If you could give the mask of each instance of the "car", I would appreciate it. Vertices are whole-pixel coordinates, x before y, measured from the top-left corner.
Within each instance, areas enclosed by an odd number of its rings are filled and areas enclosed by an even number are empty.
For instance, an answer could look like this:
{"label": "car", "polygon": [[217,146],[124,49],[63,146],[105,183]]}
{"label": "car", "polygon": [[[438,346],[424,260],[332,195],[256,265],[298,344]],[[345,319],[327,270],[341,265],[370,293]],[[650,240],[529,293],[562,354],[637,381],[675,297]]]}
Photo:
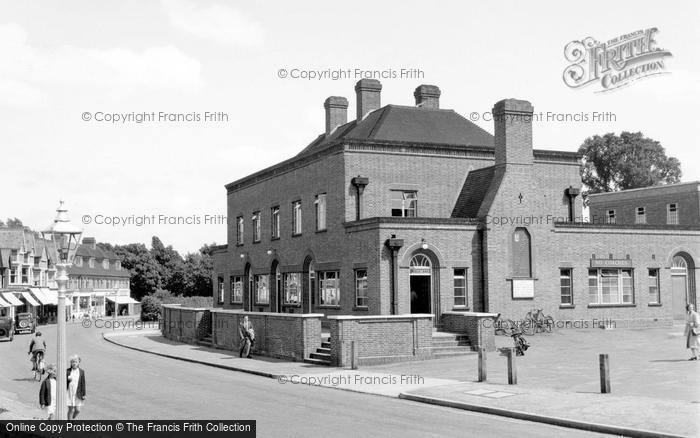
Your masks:
{"label": "car", "polygon": [[16,316],[15,333],[34,333],[36,328],[35,319],[31,313],[18,313]]}
{"label": "car", "polygon": [[13,339],[15,330],[14,321],[13,317],[6,316],[4,317],[0,317],[0,340],[4,340],[9,339],[11,342]]}

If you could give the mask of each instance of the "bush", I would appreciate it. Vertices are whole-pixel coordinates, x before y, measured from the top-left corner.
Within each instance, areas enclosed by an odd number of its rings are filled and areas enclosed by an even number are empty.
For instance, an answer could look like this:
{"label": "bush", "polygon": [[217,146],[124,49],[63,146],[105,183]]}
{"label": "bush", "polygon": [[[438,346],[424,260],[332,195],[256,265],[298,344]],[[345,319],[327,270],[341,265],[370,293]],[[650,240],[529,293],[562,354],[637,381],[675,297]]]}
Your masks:
{"label": "bush", "polygon": [[160,311],[161,301],[153,295],[148,295],[141,298],[141,321],[155,321],[159,320],[160,316]]}

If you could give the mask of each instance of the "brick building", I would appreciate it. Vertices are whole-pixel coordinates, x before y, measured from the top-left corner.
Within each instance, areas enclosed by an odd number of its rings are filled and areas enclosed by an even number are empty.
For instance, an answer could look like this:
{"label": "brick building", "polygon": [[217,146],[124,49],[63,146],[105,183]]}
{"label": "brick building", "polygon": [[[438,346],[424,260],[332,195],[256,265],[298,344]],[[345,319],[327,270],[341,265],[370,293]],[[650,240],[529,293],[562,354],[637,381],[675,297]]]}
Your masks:
{"label": "brick building", "polygon": [[510,98],[496,103],[493,110],[495,128],[493,136],[453,111],[439,108],[440,89],[423,84],[414,91],[416,106],[381,105],[381,84],[375,80],[360,80],[355,87],[357,116],[347,122],[348,99],[333,96],[325,100],[325,131],[293,158],[227,184],[228,242],[214,251],[214,306],[263,312],[317,313],[343,315],[434,314],[437,327],[447,312],[494,312],[519,320],[532,308],[541,308],[558,320],[579,321],[579,327],[611,319],[622,325],[669,324],[678,305],[671,293],[672,273],[678,256],[687,262],[687,301],[694,302],[700,239],[697,209],[693,225],[581,223],[580,156],[575,153],[533,148],[531,103]]}

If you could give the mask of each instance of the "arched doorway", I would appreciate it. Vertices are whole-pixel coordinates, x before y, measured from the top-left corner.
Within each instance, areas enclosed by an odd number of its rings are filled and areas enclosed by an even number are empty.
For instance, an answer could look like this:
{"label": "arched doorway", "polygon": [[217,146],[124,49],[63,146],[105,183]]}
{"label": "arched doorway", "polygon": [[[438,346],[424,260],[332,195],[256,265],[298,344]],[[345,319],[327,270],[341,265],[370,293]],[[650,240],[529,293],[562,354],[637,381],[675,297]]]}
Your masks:
{"label": "arched doorway", "polygon": [[276,258],[271,264],[270,277],[270,299],[274,300],[271,304],[271,311],[275,312],[280,313],[282,309],[281,302],[282,304],[282,295],[281,274],[279,268],[279,262]]}
{"label": "arched doorway", "polygon": [[692,259],[688,254],[681,252],[673,256],[671,268],[671,280],[673,319],[685,319],[685,308],[686,304],[695,302],[694,273],[694,264]]}
{"label": "arched doorway", "polygon": [[433,267],[430,259],[426,254],[418,253],[411,258],[409,265],[410,287],[410,313],[431,313],[432,283],[432,279]]}

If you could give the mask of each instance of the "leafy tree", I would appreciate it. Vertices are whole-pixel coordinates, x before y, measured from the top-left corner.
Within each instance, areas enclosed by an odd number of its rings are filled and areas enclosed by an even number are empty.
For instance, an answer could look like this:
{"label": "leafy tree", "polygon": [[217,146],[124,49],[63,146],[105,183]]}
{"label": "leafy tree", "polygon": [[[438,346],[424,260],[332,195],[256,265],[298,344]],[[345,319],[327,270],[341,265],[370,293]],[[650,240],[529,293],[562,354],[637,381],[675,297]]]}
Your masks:
{"label": "leafy tree", "polygon": [[115,245],[113,250],[121,260],[122,266],[130,271],[131,277],[131,290],[137,299],[154,292],[162,287],[163,281],[160,267],[151,253],[144,244],[133,243],[125,245]]}
{"label": "leafy tree", "polygon": [[186,275],[184,261],[178,252],[170,245],[166,247],[164,245],[158,237],[154,236],[152,239],[151,253],[159,266],[164,288],[176,295],[181,295],[185,293]]}
{"label": "leafy tree", "polygon": [[676,158],[666,156],[664,148],[659,142],[646,137],[640,132],[632,133],[624,131],[618,136],[611,132],[601,137],[597,135],[586,139],[579,149],[579,153],[583,154],[583,166],[581,172],[583,182],[588,188],[585,194],[623,190],[665,184],[679,183],[681,174],[680,163]]}
{"label": "leafy tree", "polygon": [[213,259],[211,254],[214,244],[204,244],[197,253],[188,253],[185,258],[186,276],[186,296],[207,296],[212,294],[212,285]]}
{"label": "leafy tree", "polygon": [[142,297],[141,302],[141,321],[157,321],[160,315],[160,311],[161,301],[153,295],[147,295]]}

